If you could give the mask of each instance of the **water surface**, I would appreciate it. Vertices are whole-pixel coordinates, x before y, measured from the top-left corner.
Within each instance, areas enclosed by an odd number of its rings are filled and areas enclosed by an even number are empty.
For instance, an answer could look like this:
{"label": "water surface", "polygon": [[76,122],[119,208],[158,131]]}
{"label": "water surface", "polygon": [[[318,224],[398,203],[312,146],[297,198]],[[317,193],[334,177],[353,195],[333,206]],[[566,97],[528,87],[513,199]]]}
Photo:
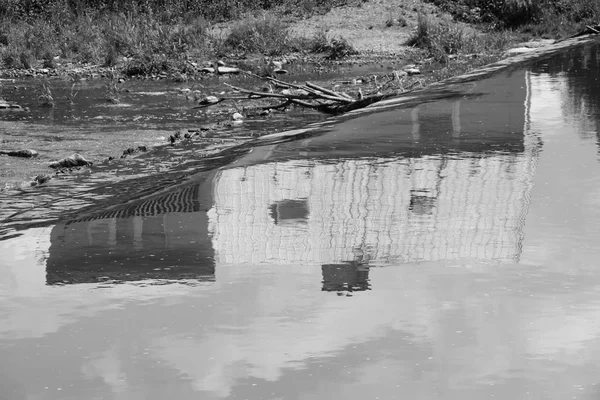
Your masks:
{"label": "water surface", "polygon": [[238,150],[187,167],[108,187],[92,181],[84,187],[101,200],[43,215],[45,208],[28,210],[32,219],[17,217],[0,243],[0,358],[0,391],[9,399],[425,399],[597,399],[600,395],[600,275],[596,269],[600,258],[599,47],[585,46],[451,90],[415,105],[343,119],[301,139]]}

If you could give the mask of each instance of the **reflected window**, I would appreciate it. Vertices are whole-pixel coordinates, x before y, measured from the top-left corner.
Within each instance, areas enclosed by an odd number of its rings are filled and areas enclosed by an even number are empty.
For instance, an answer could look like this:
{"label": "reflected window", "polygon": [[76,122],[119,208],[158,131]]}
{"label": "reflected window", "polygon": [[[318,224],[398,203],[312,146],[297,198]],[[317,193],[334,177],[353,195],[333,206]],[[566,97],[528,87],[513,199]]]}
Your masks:
{"label": "reflected window", "polygon": [[430,215],[435,207],[436,197],[427,196],[422,194],[424,191],[411,190],[411,196],[410,201],[409,210],[416,214],[421,215]]}
{"label": "reflected window", "polygon": [[369,266],[359,262],[346,262],[348,263],[336,264],[328,264],[322,265],[322,275],[323,279],[322,284],[322,291],[334,291],[338,292],[343,291],[363,291],[370,290],[369,273]]}
{"label": "reflected window", "polygon": [[309,209],[307,199],[301,199],[299,200],[283,200],[275,203],[270,206],[269,209],[270,214],[276,224],[284,222],[293,222],[306,223],[309,213]]}

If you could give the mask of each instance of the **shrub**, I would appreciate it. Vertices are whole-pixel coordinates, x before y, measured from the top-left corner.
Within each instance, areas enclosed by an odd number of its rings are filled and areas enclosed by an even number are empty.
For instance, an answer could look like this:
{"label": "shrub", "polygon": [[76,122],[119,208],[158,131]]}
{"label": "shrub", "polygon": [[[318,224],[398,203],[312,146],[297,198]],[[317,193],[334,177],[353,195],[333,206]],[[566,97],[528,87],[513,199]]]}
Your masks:
{"label": "shrub", "polygon": [[340,37],[341,38],[335,38],[331,40],[330,45],[329,54],[327,57],[328,59],[337,60],[353,55],[358,53],[354,47],[344,38]]}
{"label": "shrub", "polygon": [[[514,28],[524,26],[536,32],[553,32],[559,29],[566,29],[572,31],[579,31],[584,25],[597,23],[600,19],[600,2],[596,0],[429,0],[444,10],[450,13],[458,20],[474,23],[482,22],[491,24],[499,28]],[[537,25],[536,29],[531,27]]]}
{"label": "shrub", "polygon": [[499,32],[494,32],[483,34],[467,34],[460,26],[453,26],[447,23],[434,23],[421,13],[418,17],[418,25],[416,30],[412,37],[408,40],[407,45],[418,47],[426,50],[433,56],[436,61],[443,62],[447,61],[447,55],[462,53],[495,52],[503,50],[513,41],[512,35],[509,31]]}
{"label": "shrub", "polygon": [[245,53],[260,53],[268,55],[279,55],[293,48],[288,29],[288,24],[283,21],[272,13],[263,13],[257,16],[252,16],[235,24],[225,41],[225,45],[230,48]]}

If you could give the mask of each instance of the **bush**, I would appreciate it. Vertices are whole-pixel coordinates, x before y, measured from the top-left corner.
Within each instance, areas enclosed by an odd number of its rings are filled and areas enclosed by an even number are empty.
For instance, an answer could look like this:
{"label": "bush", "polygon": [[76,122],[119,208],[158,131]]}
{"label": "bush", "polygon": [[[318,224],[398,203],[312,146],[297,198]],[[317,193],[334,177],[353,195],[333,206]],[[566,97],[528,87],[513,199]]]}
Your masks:
{"label": "bush", "polygon": [[243,53],[260,53],[273,56],[282,54],[294,48],[288,29],[288,24],[284,22],[274,14],[266,12],[256,16],[252,16],[235,24],[225,41],[225,46]]}
{"label": "bush", "polygon": [[407,41],[407,45],[418,47],[427,50],[436,61],[441,62],[446,62],[449,55],[461,53],[495,53],[504,50],[513,40],[513,35],[510,31],[466,34],[460,26],[453,26],[447,23],[434,23],[421,13],[418,17],[418,24],[417,29],[411,38]]}
{"label": "bush", "polygon": [[463,29],[457,26],[453,27],[445,23],[433,23],[421,12],[418,16],[418,22],[417,29],[411,38],[408,40],[407,45],[421,48],[427,50],[437,61],[444,61],[447,55],[457,53],[465,46],[466,38]]}
{"label": "bush", "polygon": [[539,25],[534,30],[538,32],[544,31],[553,32],[561,25],[572,25],[568,28],[571,32],[580,30],[584,25],[597,23],[600,19],[600,2],[596,0],[429,0],[442,9],[450,13],[458,20],[473,23],[490,23],[499,28],[514,28],[524,26]]}

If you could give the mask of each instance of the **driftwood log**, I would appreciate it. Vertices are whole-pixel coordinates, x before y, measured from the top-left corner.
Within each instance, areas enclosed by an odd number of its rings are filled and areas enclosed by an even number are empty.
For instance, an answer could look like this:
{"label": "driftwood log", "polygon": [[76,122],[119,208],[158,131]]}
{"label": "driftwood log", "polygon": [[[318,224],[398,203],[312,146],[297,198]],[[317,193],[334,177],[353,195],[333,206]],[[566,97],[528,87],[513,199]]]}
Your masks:
{"label": "driftwood log", "polygon": [[357,96],[353,97],[346,93],[325,88],[307,81],[304,85],[287,82],[269,76],[263,77],[245,71],[241,72],[247,75],[267,81],[271,85],[278,89],[283,89],[278,92],[272,90],[264,91],[257,91],[239,87],[226,83],[224,84],[235,92],[230,96],[207,96],[196,108],[205,108],[228,100],[239,101],[248,101],[269,99],[278,101],[278,103],[256,107],[265,110],[280,109],[295,105],[313,109],[328,114],[342,114],[356,109],[363,108],[378,101],[408,92],[418,85],[422,85],[422,81],[416,80],[406,87],[402,86],[405,82],[398,72],[382,84],[377,86],[367,94],[363,94],[360,88]]}

